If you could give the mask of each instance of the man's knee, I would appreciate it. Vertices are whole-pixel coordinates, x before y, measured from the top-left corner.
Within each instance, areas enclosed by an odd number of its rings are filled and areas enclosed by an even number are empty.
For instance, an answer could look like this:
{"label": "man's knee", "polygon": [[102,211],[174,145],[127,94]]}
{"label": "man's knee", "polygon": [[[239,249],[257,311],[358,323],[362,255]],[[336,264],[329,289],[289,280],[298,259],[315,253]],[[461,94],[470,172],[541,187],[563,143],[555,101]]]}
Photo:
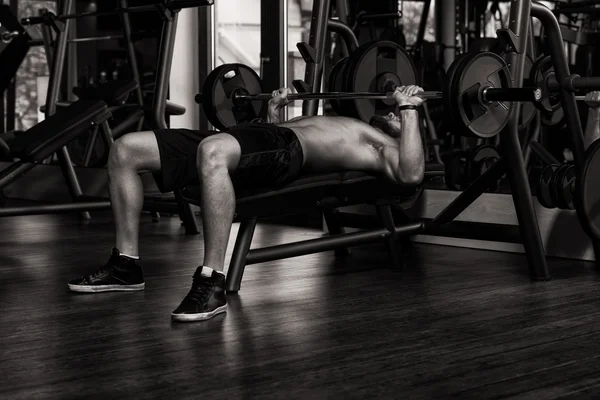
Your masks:
{"label": "man's knee", "polygon": [[228,134],[218,134],[207,138],[200,142],[197,149],[197,166],[199,170],[208,172],[215,169],[224,168],[230,171],[234,170],[238,165],[241,155],[241,149],[237,140],[232,136]]}
{"label": "man's knee", "polygon": [[131,164],[133,160],[134,144],[130,137],[130,134],[127,134],[116,140],[112,145],[110,149],[109,156],[109,167],[122,167]]}
{"label": "man's knee", "polygon": [[155,169],[160,159],[157,142],[152,132],[135,132],[123,136],[114,142],[110,148],[108,164],[109,170],[114,168],[131,167],[142,169]]}

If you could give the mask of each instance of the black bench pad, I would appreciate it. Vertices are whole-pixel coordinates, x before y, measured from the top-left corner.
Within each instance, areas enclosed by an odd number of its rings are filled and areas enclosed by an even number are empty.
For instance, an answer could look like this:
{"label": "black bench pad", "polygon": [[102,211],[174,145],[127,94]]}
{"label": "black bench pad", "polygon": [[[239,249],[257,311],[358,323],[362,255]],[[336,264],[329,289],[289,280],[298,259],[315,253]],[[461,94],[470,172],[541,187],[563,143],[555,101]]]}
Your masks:
{"label": "black bench pad", "polygon": [[[332,208],[372,202],[382,198],[392,198],[399,201],[411,198],[419,191],[420,185],[414,186],[393,185],[386,179],[358,172],[310,175],[306,175],[287,185],[276,189],[247,189],[237,193],[236,213],[238,217],[260,217],[281,216],[289,214],[295,214],[312,211],[316,208]],[[200,191],[199,186],[191,186],[183,189],[183,195],[190,203],[199,205]]]}
{"label": "black bench pad", "polygon": [[[327,190],[340,185],[342,174],[334,173],[328,174],[306,175],[287,185],[276,189],[268,188],[243,189],[236,194],[237,200],[236,211],[237,217],[260,217],[281,216],[289,214],[295,214],[313,210],[320,205],[318,202],[327,197]],[[183,191],[183,195],[190,203],[199,205],[200,191],[199,186],[188,186]]]}
{"label": "black bench pad", "polygon": [[60,109],[53,115],[24,132],[18,134],[8,143],[11,149],[11,156],[25,161],[36,162],[41,161],[54,153],[81,134],[87,131],[93,122],[97,122],[105,118],[109,115],[106,103],[101,101],[78,100],[68,107]]}
{"label": "black bench pad", "polygon": [[[386,178],[380,177],[357,171],[349,171],[341,173],[317,174],[303,176],[291,183],[280,188],[257,188],[240,190],[236,193],[237,201],[237,214],[252,216],[281,215],[322,207],[336,207],[373,202],[380,199],[389,198],[398,201],[409,199],[420,192],[421,185],[409,186],[392,184]],[[183,195],[190,203],[199,205],[200,191],[199,186],[188,186],[183,191]],[[425,177],[444,176],[444,164],[426,164]]]}

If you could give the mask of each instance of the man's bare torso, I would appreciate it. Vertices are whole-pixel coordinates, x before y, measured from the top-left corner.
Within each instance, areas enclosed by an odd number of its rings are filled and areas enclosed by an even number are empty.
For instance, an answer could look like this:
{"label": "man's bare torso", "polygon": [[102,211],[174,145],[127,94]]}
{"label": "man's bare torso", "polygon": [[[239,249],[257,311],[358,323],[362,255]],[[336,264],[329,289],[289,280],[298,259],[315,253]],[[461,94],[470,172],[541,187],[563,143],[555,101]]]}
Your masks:
{"label": "man's bare torso", "polygon": [[366,123],[351,118],[332,116],[315,116],[296,119],[276,124],[279,126],[291,129],[298,137],[304,151],[304,169],[313,172],[322,172],[346,170],[379,171],[385,155],[384,150],[397,147],[397,142],[392,138],[375,129]]}

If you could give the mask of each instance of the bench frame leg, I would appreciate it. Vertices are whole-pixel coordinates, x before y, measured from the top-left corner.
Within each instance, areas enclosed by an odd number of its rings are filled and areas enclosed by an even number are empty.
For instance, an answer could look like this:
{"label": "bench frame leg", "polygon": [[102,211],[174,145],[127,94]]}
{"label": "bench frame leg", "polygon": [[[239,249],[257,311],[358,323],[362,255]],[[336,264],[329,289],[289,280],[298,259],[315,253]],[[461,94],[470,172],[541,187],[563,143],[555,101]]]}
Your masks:
{"label": "bench frame leg", "polygon": [[252,218],[241,222],[237,236],[226,279],[226,291],[231,292],[236,292],[240,290],[242,280],[246,264],[246,259],[250,248],[257,223],[258,218]]}
{"label": "bench frame leg", "polygon": [[405,261],[402,249],[402,242],[399,235],[395,232],[395,224],[392,209],[390,204],[384,204],[382,205],[377,205],[377,213],[385,229],[389,230],[392,234],[385,241],[393,267],[400,270],[404,269],[405,265]]}
{"label": "bench frame leg", "polygon": [[[339,209],[324,209],[323,214],[328,231],[330,235],[338,235],[346,233],[346,229],[341,223],[339,216]],[[351,255],[351,251],[349,247],[345,247],[341,248],[334,249],[336,259],[338,256],[339,258],[346,257]]]}

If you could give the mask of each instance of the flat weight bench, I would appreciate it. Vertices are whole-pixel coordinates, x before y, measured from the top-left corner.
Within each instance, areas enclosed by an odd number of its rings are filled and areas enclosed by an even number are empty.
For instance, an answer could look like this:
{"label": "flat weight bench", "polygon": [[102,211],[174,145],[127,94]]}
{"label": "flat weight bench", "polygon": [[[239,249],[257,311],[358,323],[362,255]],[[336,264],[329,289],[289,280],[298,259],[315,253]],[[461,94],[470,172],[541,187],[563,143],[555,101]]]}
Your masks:
{"label": "flat weight bench", "polygon": [[[80,135],[88,131],[91,126],[100,124],[107,120],[111,115],[105,102],[94,100],[79,100],[64,108],[60,108],[56,113],[26,131],[18,133],[2,146],[9,151],[8,157],[18,160],[0,171],[0,189],[5,187],[33,168],[44,160],[58,151]],[[33,211],[29,213],[22,207],[14,209],[6,208],[0,208],[0,216],[18,215],[42,213]],[[107,208],[111,206],[109,202],[90,203],[78,209]],[[57,207],[56,211],[60,211]]]}
{"label": "flat weight bench", "polygon": [[[386,179],[359,172],[345,172],[328,174],[306,175],[283,187],[275,189],[262,188],[237,192],[236,219],[241,222],[232,255],[226,281],[226,291],[239,291],[245,267],[247,265],[333,250],[364,244],[382,241],[386,243],[393,264],[398,267],[403,267],[399,239],[424,232],[423,222],[412,222],[396,226],[390,205],[416,197],[421,191],[421,186],[406,186],[390,184]],[[319,208],[324,212],[330,235],[325,237],[250,250],[254,232],[258,219],[305,213]],[[346,233],[340,225],[336,223],[333,211],[338,208],[359,204],[374,204],[382,227],[350,233]],[[183,197],[192,204],[199,205],[200,187],[190,186],[183,190]],[[443,175],[443,165],[434,164],[427,166],[426,177]]]}

